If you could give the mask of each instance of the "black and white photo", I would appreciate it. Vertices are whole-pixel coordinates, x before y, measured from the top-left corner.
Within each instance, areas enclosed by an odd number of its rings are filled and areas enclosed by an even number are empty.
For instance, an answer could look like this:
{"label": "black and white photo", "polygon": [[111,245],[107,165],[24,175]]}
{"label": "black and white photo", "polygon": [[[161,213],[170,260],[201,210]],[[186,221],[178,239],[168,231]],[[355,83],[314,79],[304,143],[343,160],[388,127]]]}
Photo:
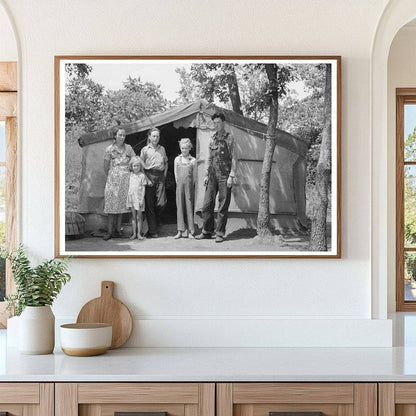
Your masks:
{"label": "black and white photo", "polygon": [[340,183],[341,57],[93,57],[60,56],[55,58],[56,100],[56,256],[113,257],[340,257]]}

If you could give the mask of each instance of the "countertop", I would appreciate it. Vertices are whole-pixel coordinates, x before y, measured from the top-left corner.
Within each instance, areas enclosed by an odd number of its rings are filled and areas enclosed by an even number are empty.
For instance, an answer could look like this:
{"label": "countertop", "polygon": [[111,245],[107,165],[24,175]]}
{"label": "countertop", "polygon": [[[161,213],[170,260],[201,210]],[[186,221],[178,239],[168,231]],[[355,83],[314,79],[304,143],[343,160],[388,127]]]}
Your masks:
{"label": "countertop", "polygon": [[377,348],[121,348],[96,357],[69,357],[57,348],[54,354],[44,355],[20,355],[15,348],[6,348],[5,331],[0,331],[0,381],[7,382],[17,381],[24,382],[148,382],[225,382],[250,381],[255,382],[290,381],[416,381],[416,347]]}

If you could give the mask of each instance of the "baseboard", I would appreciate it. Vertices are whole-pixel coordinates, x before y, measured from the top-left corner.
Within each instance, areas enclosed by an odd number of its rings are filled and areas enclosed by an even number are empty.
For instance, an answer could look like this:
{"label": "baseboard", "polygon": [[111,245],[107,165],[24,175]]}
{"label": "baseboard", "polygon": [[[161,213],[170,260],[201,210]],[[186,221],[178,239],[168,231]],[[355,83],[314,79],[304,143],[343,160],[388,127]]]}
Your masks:
{"label": "baseboard", "polygon": [[[129,340],[124,346],[129,347],[392,347],[392,320],[351,319],[217,319],[178,319],[160,318],[156,319],[141,317],[134,320],[133,332]],[[71,322],[71,318],[57,317],[57,324]]]}

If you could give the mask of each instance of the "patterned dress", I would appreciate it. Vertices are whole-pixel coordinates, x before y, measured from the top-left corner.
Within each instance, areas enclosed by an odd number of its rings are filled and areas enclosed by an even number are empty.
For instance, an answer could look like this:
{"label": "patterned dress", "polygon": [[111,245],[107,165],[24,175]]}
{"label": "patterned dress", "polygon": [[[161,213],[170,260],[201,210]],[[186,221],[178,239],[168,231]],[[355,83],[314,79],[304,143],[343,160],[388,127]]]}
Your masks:
{"label": "patterned dress", "polygon": [[114,143],[106,148],[104,158],[104,163],[109,165],[108,175],[104,195],[104,212],[108,214],[119,214],[129,212],[127,205],[127,198],[129,186],[129,179],[130,175],[129,168],[130,159],[135,156],[135,152],[130,145],[126,144],[120,150]]}
{"label": "patterned dress", "polygon": [[127,208],[133,208],[138,211],[145,212],[145,187],[149,182],[144,173],[140,172],[138,174],[132,173],[130,175],[129,187],[128,191],[127,202]]}

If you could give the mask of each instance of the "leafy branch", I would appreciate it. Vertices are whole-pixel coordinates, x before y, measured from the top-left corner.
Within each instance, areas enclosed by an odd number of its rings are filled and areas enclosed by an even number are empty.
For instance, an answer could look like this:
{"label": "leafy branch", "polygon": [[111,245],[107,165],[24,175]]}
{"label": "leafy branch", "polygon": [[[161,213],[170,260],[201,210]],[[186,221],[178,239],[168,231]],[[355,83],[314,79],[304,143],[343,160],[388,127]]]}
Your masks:
{"label": "leafy branch", "polygon": [[51,305],[63,287],[71,278],[68,272],[68,262],[69,258],[47,260],[37,266],[32,267],[22,244],[16,250],[10,251],[3,249],[0,250],[0,257],[4,258],[10,261],[16,287],[16,293],[5,297],[5,299],[8,304],[7,309],[10,310],[14,309],[15,315],[20,315],[26,306],[40,306]]}

